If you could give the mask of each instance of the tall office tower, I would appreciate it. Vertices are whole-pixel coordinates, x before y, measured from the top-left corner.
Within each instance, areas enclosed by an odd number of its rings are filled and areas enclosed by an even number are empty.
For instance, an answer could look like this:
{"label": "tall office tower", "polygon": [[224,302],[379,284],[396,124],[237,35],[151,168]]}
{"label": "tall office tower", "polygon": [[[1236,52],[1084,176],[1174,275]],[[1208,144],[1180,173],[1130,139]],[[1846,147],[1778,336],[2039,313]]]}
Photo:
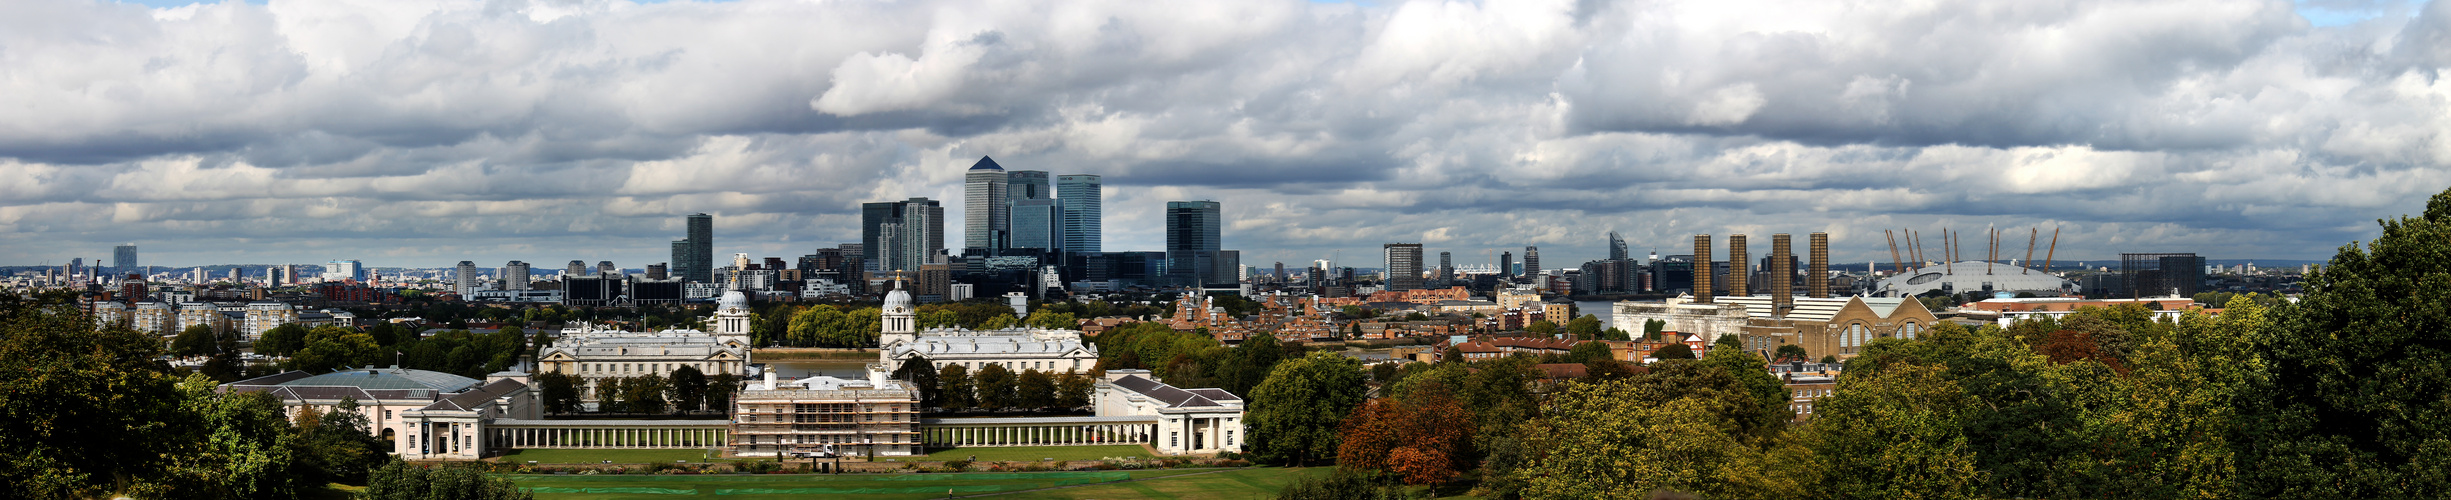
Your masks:
{"label": "tall office tower", "polygon": [[294,264],[284,264],[282,274],[283,284],[298,284],[304,282],[299,277],[297,271],[297,266]]}
{"label": "tall office tower", "polygon": [[1062,250],[1063,239],[1062,230],[1062,208],[1057,199],[1016,199],[1011,202],[1007,247],[1046,250]]}
{"label": "tall office tower", "polygon": [[1062,212],[1063,249],[1069,252],[1082,253],[1102,252],[1102,177],[1098,175],[1076,174],[1058,176],[1056,186]]}
{"label": "tall office tower", "polygon": [[1423,268],[1422,263],[1423,249],[1420,243],[1389,243],[1383,245],[1385,266],[1386,289],[1392,291],[1414,290],[1423,288],[1422,275]]}
{"label": "tall office tower", "polygon": [[1454,279],[1454,270],[1451,252],[1442,251],[1439,254],[1438,280],[1442,282],[1449,281]]}
{"label": "tall office tower", "polygon": [[1783,317],[1793,308],[1794,262],[1791,251],[1791,236],[1785,233],[1774,233],[1773,238],[1773,247],[1771,277],[1773,315]]}
{"label": "tall office tower", "polygon": [[598,275],[611,275],[620,274],[618,269],[611,261],[600,261],[595,268]]}
{"label": "tall office tower", "polygon": [[115,273],[122,274],[136,271],[138,264],[138,248],[135,244],[132,243],[115,247],[114,269]]}
{"label": "tall office tower", "polygon": [[984,156],[969,169],[965,177],[965,249],[1002,249],[1005,238],[1004,230],[1009,227],[1008,192],[1009,174],[990,157]]}
{"label": "tall office tower", "polygon": [[1625,260],[1631,257],[1625,242],[1617,232],[1612,231],[1608,233],[1609,257],[1610,260]]}
{"label": "tall office tower", "polygon": [[1830,298],[1829,282],[1828,235],[1824,232],[1814,232],[1809,235],[1808,273],[1806,277],[1808,298]]}
{"label": "tall office tower", "polygon": [[1514,277],[1514,261],[1512,252],[1501,252],[1497,264],[1497,272],[1501,279],[1508,279]]}
{"label": "tall office tower", "polygon": [[585,263],[580,260],[573,260],[567,264],[563,274],[564,279],[581,277],[589,272]]}
{"label": "tall office tower", "polygon": [[531,266],[527,263],[520,261],[514,260],[506,263],[500,273],[504,290],[529,290],[531,286]]}
{"label": "tall office tower", "polygon": [[233,267],[229,272],[227,276],[227,280],[232,283],[237,283],[241,282],[240,268]]}
{"label": "tall office tower", "polygon": [[1218,250],[1213,257],[1206,284],[1236,284],[1240,283],[1245,273],[1241,264],[1239,250]]}
{"label": "tall office tower", "polygon": [[1274,270],[1272,277],[1275,283],[1282,285],[1287,282],[1284,263],[1280,261],[1275,263]]}
{"label": "tall office tower", "polygon": [[863,234],[859,250],[865,270],[884,272],[915,272],[944,248],[943,209],[937,201],[920,197],[898,202],[873,202],[863,204],[862,218]]}
{"label": "tall office tower", "polygon": [[651,264],[646,268],[647,279],[654,281],[662,281],[667,279],[667,265],[663,263]]}
{"label": "tall office tower", "polygon": [[1747,236],[1740,234],[1733,234],[1728,238],[1730,267],[1727,283],[1730,289],[1729,296],[1751,296],[1750,283],[1751,266],[1747,249]]}
{"label": "tall office tower", "polygon": [[1541,274],[1538,251],[1536,246],[1527,246],[1524,256],[1524,269],[1523,274],[1530,276],[1537,276]]}
{"label": "tall office tower", "polygon": [[1179,285],[1198,286],[1213,282],[1212,268],[1217,251],[1221,249],[1221,205],[1214,201],[1174,201],[1168,203],[1166,211],[1166,268],[1170,279]]}
{"label": "tall office tower", "polygon": [[1713,296],[1712,277],[1714,270],[1712,263],[1711,235],[1705,234],[1696,234],[1693,239],[1694,249],[1692,259],[1693,266],[1692,277],[1692,295],[1695,303],[1708,304],[1714,302]]}
{"label": "tall office tower", "polygon": [[457,264],[454,278],[455,290],[465,299],[472,296],[477,287],[476,283],[477,275],[475,263],[463,260]]}
{"label": "tall office tower", "polygon": [[1050,183],[1050,177],[1048,172],[1031,170],[1009,171],[1007,181],[1007,200],[1055,199],[1057,194]]}
{"label": "tall office tower", "polygon": [[687,234],[690,244],[690,255],[689,266],[684,275],[687,280],[702,282],[710,282],[714,281],[713,274],[714,254],[712,244],[712,230],[713,220],[711,214],[699,213],[687,217]]}

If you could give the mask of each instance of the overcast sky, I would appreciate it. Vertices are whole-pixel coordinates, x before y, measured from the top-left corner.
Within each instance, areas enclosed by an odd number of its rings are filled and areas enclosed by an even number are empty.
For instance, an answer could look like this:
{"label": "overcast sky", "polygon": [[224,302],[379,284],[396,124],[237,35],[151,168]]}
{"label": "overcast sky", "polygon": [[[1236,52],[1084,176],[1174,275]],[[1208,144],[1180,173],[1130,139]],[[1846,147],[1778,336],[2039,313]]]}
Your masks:
{"label": "overcast sky", "polygon": [[352,257],[380,267],[610,260],[629,268],[666,260],[689,212],[717,214],[715,252],[790,257],[858,238],[858,203],[923,196],[946,201],[948,245],[959,248],[961,172],[984,154],[1009,168],[1106,176],[1106,250],[1161,250],[1163,202],[1211,198],[1226,207],[1225,245],[1256,266],[1326,257],[1376,267],[1382,242],[1420,242],[1469,264],[1537,244],[1552,269],[1602,256],[1606,231],[1623,232],[1637,252],[1685,253],[1692,234],[1832,233],[1837,261],[1889,260],[1882,229],[1917,228],[1934,249],[1940,229],[2059,228],[2062,259],[2098,259],[2136,251],[2194,251],[2212,258],[2324,259],[2342,244],[2377,235],[2375,219],[2419,212],[2426,197],[2451,186],[2451,5],[2347,1],[1689,1],[1377,2],[1076,0],[675,2],[322,0],[153,5],[79,0],[0,0],[0,264],[56,264],[134,241],[150,265],[313,262]]}

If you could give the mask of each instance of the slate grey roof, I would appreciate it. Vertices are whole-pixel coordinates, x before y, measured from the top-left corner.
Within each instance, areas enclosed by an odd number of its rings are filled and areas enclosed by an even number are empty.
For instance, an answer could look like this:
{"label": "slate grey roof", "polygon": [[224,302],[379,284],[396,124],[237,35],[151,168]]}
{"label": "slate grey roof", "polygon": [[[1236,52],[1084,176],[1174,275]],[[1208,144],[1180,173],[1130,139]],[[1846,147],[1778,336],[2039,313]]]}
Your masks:
{"label": "slate grey roof", "polygon": [[[1231,394],[1219,389],[1204,389],[1186,390],[1135,375],[1121,377],[1111,382],[1115,386],[1165,402],[1172,407],[1212,407],[1223,406],[1206,395],[1215,394],[1231,397]],[[1231,399],[1239,402],[1239,397]]]}
{"label": "slate grey roof", "polygon": [[420,409],[423,410],[458,410],[463,411],[478,407],[499,397],[524,387],[526,385],[514,380],[504,379],[439,400],[432,404]]}
{"label": "slate grey roof", "polygon": [[456,392],[478,384],[477,380],[452,374],[433,371],[396,368],[376,369],[350,369],[293,380],[278,384],[285,386],[345,386],[371,390],[378,389],[424,389],[443,393]]}

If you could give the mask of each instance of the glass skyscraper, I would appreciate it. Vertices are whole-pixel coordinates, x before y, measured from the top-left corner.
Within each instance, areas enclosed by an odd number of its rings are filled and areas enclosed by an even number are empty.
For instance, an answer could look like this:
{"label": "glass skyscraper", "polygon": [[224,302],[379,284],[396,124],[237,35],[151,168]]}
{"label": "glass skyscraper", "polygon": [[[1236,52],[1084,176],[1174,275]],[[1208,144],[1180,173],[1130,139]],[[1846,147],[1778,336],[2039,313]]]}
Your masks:
{"label": "glass skyscraper", "polygon": [[1011,176],[990,157],[984,156],[969,169],[965,177],[965,248],[984,249],[998,249],[1003,247],[1004,230],[1009,227],[1009,195],[1007,191]]}
{"label": "glass skyscraper", "polygon": [[136,272],[138,265],[138,247],[132,243],[115,247],[114,272],[123,275],[127,273]]}
{"label": "glass skyscraper", "polygon": [[1221,248],[1221,205],[1213,201],[1176,201],[1168,203],[1166,215],[1167,230],[1166,245],[1167,271],[1171,280],[1179,284],[1195,286],[1218,281],[1213,268],[1217,253]]}
{"label": "glass skyscraper", "polygon": [[1068,252],[1081,253],[1102,252],[1102,179],[1100,175],[1077,174],[1059,176],[1057,180],[1057,195],[1061,203],[1062,214],[1060,223],[1063,241],[1061,247]]}
{"label": "glass skyscraper", "polygon": [[863,204],[861,253],[864,267],[878,272],[917,271],[933,255],[943,248],[943,209],[938,202],[923,197],[897,202],[873,202]]}
{"label": "glass skyscraper", "polygon": [[1062,205],[1055,199],[1015,199],[1011,206],[1008,248],[1029,248],[1045,250],[1063,250],[1062,215]]}
{"label": "glass skyscraper", "polygon": [[712,234],[712,215],[700,213],[687,216],[686,238],[674,241],[672,245],[672,271],[684,281],[713,282],[711,232]]}

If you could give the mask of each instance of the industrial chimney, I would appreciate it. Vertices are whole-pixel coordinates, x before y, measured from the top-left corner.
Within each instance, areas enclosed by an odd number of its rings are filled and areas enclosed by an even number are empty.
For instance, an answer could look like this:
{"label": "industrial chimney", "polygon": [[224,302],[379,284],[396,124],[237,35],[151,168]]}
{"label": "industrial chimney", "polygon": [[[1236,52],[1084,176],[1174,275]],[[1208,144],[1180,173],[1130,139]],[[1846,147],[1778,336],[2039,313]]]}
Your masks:
{"label": "industrial chimney", "polygon": [[1747,251],[1746,236],[1741,234],[1734,234],[1729,237],[1730,259],[1730,273],[1728,279],[1731,296],[1750,296],[1749,279],[1750,269]]}
{"label": "industrial chimney", "polygon": [[1695,303],[1704,304],[1713,303],[1712,273],[1713,275],[1711,240],[1711,236],[1707,234],[1698,234],[1694,236],[1693,268],[1693,295]]}
{"label": "industrial chimney", "polygon": [[1831,295],[1829,287],[1829,260],[1828,235],[1824,232],[1814,232],[1809,235],[1809,248],[1807,284],[1809,298],[1829,298]]}
{"label": "industrial chimney", "polygon": [[1784,233],[1773,234],[1773,245],[1770,270],[1773,301],[1773,316],[1783,317],[1794,308],[1792,299],[1794,267],[1791,250],[1791,236]]}

